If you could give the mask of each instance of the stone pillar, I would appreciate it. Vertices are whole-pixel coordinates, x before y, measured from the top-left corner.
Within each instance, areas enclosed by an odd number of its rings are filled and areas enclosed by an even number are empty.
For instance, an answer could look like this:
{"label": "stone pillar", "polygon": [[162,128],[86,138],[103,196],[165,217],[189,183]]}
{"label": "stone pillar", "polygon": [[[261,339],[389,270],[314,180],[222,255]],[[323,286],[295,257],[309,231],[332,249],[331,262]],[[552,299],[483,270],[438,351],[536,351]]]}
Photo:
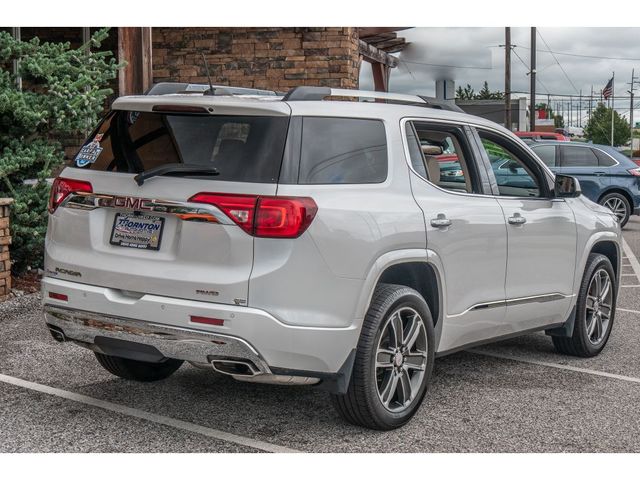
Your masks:
{"label": "stone pillar", "polygon": [[11,265],[9,247],[11,240],[9,225],[10,206],[13,201],[12,199],[0,198],[0,302],[6,300],[11,290]]}

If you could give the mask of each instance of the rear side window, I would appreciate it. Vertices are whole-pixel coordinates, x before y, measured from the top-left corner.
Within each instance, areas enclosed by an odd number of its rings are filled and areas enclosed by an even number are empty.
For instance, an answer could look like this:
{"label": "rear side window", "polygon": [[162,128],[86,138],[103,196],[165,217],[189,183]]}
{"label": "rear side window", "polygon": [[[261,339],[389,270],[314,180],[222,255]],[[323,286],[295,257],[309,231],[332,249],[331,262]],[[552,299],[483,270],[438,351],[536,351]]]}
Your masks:
{"label": "rear side window", "polygon": [[[221,116],[153,113],[145,112],[115,111],[104,120],[76,157],[73,165],[77,168],[128,173],[137,173],[168,164],[181,164],[216,167],[220,175],[205,177],[212,180],[265,183],[277,182],[282,161],[288,126],[289,117],[245,116]],[[189,176],[198,177],[197,173]]]}
{"label": "rear side window", "polygon": [[387,176],[387,148],[385,130],[382,120],[317,117],[304,117],[302,129],[302,142],[298,184],[359,184],[384,182]]}
{"label": "rear side window", "polygon": [[542,145],[540,146],[536,146],[533,150],[548,167],[556,167],[556,147],[553,145]]}
{"label": "rear side window", "polygon": [[607,154],[597,149],[592,149],[598,159],[599,165],[600,166],[608,167],[617,165],[618,163],[617,161]]}
{"label": "rear side window", "polygon": [[591,148],[585,147],[573,147],[564,146],[560,147],[562,158],[562,167],[598,167],[598,159]]}

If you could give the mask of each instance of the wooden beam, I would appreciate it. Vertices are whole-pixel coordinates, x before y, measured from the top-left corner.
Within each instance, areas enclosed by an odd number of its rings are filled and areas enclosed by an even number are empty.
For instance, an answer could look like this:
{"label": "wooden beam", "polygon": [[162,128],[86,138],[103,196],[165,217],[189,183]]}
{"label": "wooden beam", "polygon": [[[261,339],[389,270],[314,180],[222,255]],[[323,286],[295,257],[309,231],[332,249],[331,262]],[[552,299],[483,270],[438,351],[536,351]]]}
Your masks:
{"label": "wooden beam", "polygon": [[372,63],[379,63],[392,68],[396,67],[398,64],[398,59],[390,55],[384,51],[377,48],[367,43],[362,40],[359,40],[359,52],[364,58],[366,60]]}
{"label": "wooden beam", "polygon": [[119,71],[119,95],[127,95],[142,94],[152,86],[153,82],[152,53],[152,40],[150,27],[118,27],[118,54],[120,62],[124,61],[128,64]]}
{"label": "wooden beam", "polygon": [[375,45],[375,47],[388,53],[391,50],[399,48],[402,49],[407,45],[405,39],[406,38],[397,38],[387,41],[381,42]]}

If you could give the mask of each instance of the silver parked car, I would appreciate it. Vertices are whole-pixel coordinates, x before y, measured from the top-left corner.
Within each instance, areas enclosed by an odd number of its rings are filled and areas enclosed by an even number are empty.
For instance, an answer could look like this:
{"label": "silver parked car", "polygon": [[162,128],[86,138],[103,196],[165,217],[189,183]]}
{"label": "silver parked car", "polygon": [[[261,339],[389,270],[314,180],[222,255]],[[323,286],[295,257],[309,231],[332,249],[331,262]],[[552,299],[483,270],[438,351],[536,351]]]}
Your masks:
{"label": "silver parked car", "polygon": [[[611,211],[581,196],[579,183],[572,177],[553,174],[520,139],[494,123],[454,111],[425,97],[300,86],[283,96],[162,84],[148,95],[120,98],[52,187],[43,291],[46,322],[54,338],[90,348],[106,370],[125,379],[152,381],[168,377],[187,361],[245,381],[313,385],[330,392],[337,411],[349,422],[376,429],[391,429],[406,424],[419,407],[429,384],[435,357],[487,342],[536,331],[547,331],[559,352],[585,357],[599,354],[612,331],[620,269],[620,227]],[[520,174],[496,176],[489,157],[499,154]],[[370,98],[378,101],[330,101],[333,96],[347,99]]]}

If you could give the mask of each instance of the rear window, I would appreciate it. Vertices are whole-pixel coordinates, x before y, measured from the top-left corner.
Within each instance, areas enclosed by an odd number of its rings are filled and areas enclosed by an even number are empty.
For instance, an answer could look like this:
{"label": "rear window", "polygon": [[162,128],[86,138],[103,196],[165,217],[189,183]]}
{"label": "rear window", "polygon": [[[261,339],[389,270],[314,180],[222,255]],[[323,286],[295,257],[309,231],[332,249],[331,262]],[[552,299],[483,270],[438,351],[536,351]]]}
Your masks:
{"label": "rear window", "polygon": [[[205,177],[221,181],[268,183],[277,182],[282,161],[288,126],[289,117],[187,115],[124,111],[116,111],[106,118],[76,156],[74,163],[76,168],[129,173],[138,173],[172,163],[215,167],[220,175]],[[196,173],[189,177],[199,177]]]}
{"label": "rear window", "polygon": [[302,144],[298,184],[347,184],[380,183],[387,178],[387,149],[384,123],[378,120],[318,117],[305,117],[303,121]]}

